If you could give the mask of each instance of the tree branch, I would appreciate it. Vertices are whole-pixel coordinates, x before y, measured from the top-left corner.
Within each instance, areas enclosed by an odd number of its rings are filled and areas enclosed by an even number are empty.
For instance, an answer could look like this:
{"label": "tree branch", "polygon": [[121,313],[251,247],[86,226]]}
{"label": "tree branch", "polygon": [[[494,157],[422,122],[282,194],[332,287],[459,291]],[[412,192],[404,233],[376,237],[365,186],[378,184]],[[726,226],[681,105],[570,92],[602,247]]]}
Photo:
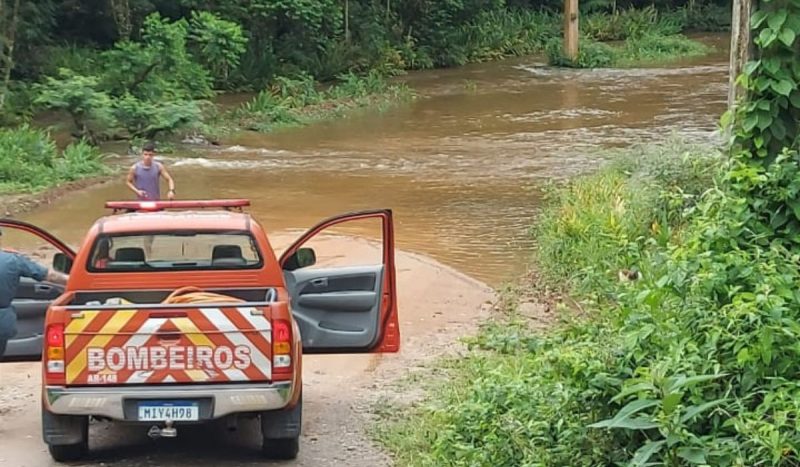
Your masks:
{"label": "tree branch", "polygon": [[156,60],[136,76],[136,77],[128,89],[129,92],[131,92],[144,82],[147,78],[160,63],[160,60]]}

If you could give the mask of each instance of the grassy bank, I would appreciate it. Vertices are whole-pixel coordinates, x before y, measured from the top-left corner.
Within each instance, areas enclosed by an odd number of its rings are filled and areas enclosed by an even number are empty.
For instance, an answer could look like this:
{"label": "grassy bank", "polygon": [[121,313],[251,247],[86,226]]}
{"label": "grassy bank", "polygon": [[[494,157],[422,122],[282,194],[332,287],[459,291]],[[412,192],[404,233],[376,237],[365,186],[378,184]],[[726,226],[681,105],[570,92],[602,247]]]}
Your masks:
{"label": "grassy bank", "polygon": [[563,43],[561,39],[556,39],[547,44],[547,52],[549,63],[556,66],[582,68],[632,67],[658,63],[662,64],[677,60],[705,55],[713,50],[706,45],[678,34],[666,36],[655,34],[648,34],[640,37],[630,38],[620,45],[616,43],[612,45],[586,38],[581,43],[577,59],[573,61],[563,55]]}
{"label": "grassy bank", "polygon": [[413,98],[413,92],[404,84],[391,84],[376,71],[365,76],[358,76],[352,73],[341,76],[336,83],[326,88],[320,87],[311,76],[306,75],[293,79],[284,78],[277,80],[275,84],[234,110],[219,115],[206,126],[213,132],[222,130],[235,131],[240,129],[263,132],[269,132],[277,129],[307,125],[312,123],[344,117],[365,109],[384,110]]}
{"label": "grassy bank", "polygon": [[62,151],[58,150],[55,143],[46,132],[25,126],[12,130],[0,129],[0,194],[15,193],[34,193],[67,182],[109,173],[109,169],[103,164],[101,155],[96,148],[83,141],[70,144]]}
{"label": "grassy bank", "polygon": [[635,149],[597,173],[553,190],[534,231],[538,245],[535,264],[544,282],[564,285],[584,313],[564,312],[562,322],[546,333],[533,332],[509,300],[506,315],[487,325],[473,341],[475,347],[466,358],[442,363],[443,376],[429,382],[427,399],[410,407],[388,409],[390,422],[379,435],[401,465],[763,465],[798,465],[800,438],[796,429],[798,356],[800,257],[758,231],[750,231],[746,198],[725,187],[740,183],[764,187],[758,199],[765,199],[798,171],[786,171],[787,154],[761,173],[735,163],[727,166],[716,149],[675,143]]}
{"label": "grassy bank", "polygon": [[[578,59],[573,61],[563,56],[563,41],[559,36],[548,42],[546,50],[550,63],[554,65],[583,68],[606,67],[628,67],[667,62],[706,54],[711,51],[710,47],[686,37],[681,33],[693,30],[692,24],[710,30],[718,30],[726,26],[722,22],[725,17],[724,9],[715,10],[717,17],[709,10],[697,16],[686,8],[670,12],[661,12],[651,6],[643,9],[627,9],[612,15],[591,14],[582,19],[580,49]],[[716,18],[718,22],[704,21],[697,18]]]}

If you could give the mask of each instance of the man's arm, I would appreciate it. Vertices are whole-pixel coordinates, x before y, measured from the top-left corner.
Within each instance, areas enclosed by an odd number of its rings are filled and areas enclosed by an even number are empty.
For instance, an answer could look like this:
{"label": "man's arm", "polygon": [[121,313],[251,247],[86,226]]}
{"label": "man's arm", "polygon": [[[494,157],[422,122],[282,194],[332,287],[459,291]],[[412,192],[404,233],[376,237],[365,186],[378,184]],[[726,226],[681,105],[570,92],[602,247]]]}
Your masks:
{"label": "man's arm", "polygon": [[161,168],[160,172],[161,176],[167,180],[169,186],[169,190],[168,197],[170,200],[174,199],[175,193],[175,185],[174,181],[172,177],[164,165],[164,164],[160,163]]}
{"label": "man's arm", "polygon": [[68,276],[55,270],[46,268],[22,255],[17,255],[17,257],[20,269],[20,275],[39,281],[46,281],[61,284],[67,284]]}
{"label": "man's arm", "polygon": [[132,165],[129,170],[127,175],[126,184],[129,188],[131,190],[138,196],[144,196],[144,191],[137,189],[134,183],[135,179],[135,165]]}
{"label": "man's arm", "polygon": [[65,274],[59,272],[52,269],[48,269],[46,279],[46,281],[62,285],[66,285],[69,276]]}

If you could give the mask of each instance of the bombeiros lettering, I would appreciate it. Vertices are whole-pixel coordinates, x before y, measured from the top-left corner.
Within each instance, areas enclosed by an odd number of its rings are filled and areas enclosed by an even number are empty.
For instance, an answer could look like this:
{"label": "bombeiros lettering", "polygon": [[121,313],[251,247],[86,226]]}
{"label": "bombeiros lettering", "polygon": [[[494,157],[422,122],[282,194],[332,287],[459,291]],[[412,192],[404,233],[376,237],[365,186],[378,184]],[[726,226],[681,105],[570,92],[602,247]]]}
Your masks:
{"label": "bombeiros lettering", "polygon": [[182,370],[223,370],[234,369],[243,370],[251,366],[251,349],[247,346],[237,346],[233,347],[225,346],[212,347],[208,346],[156,346],[152,347],[123,347],[103,348],[93,347],[87,348],[87,365],[90,372],[109,370],[114,372],[123,371]]}

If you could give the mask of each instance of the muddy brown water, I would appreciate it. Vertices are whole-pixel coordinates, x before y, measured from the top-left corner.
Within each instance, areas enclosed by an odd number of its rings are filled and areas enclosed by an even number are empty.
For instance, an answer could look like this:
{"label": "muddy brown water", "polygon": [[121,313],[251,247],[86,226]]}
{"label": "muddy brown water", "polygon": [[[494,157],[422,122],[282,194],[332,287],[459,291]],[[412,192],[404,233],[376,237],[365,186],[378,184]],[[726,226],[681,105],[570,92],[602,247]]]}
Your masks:
{"label": "muddy brown water", "polygon": [[[547,68],[541,59],[526,58],[411,74],[404,79],[420,96],[414,102],[386,112],[369,112],[348,119],[265,135],[242,133],[218,148],[186,146],[162,158],[176,177],[179,199],[245,197],[253,201],[252,213],[271,231],[309,227],[324,217],[352,210],[387,207],[396,211],[396,238],[400,248],[426,254],[496,287],[525,269],[530,238],[528,230],[540,200],[540,188],[550,180],[561,179],[597,166],[603,149],[665,138],[672,133],[701,140],[713,138],[719,115],[724,111],[727,88],[727,35],[702,37],[718,49],[714,54],[664,67],[617,70],[568,70]],[[50,229],[70,243],[76,244],[94,219],[104,213],[102,202],[112,199],[131,198],[121,180],[70,195],[22,218]],[[119,164],[131,163],[130,157],[118,157]]]}

